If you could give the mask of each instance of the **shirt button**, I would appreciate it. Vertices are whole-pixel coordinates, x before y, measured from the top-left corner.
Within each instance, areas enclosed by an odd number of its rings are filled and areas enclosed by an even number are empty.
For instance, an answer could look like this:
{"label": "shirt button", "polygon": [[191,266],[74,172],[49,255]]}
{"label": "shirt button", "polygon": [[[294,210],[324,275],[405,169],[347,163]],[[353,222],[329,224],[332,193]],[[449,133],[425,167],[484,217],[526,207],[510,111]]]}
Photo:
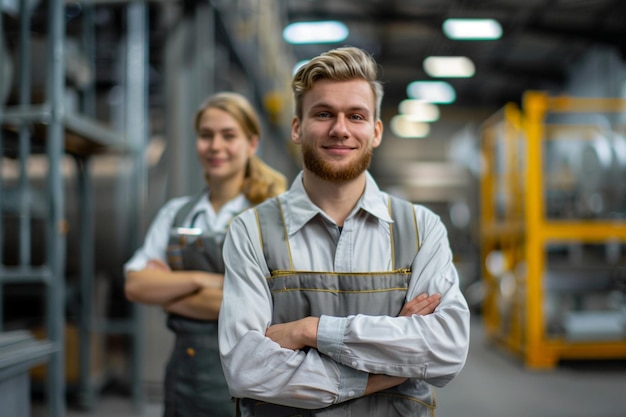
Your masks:
{"label": "shirt button", "polygon": [[352,364],[353,367],[356,367],[357,366],[357,362],[355,361],[353,361]]}
{"label": "shirt button", "polygon": [[355,392],[353,391],[349,391],[348,395],[351,397],[355,395]]}

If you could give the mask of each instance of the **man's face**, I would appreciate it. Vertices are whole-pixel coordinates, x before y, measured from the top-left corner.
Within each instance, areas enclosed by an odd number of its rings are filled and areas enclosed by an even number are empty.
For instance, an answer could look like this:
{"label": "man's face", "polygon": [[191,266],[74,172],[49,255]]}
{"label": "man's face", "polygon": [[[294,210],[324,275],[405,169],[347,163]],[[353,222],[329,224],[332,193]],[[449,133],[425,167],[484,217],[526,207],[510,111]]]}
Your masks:
{"label": "man's face", "polygon": [[292,123],[292,141],[302,146],[302,152],[304,168],[320,178],[329,181],[349,181],[361,175],[369,166],[373,149],[380,144],[382,133],[382,123],[375,119],[375,100],[373,91],[367,82],[363,80],[340,81],[320,80],[304,95],[302,103],[302,121],[295,118]]}

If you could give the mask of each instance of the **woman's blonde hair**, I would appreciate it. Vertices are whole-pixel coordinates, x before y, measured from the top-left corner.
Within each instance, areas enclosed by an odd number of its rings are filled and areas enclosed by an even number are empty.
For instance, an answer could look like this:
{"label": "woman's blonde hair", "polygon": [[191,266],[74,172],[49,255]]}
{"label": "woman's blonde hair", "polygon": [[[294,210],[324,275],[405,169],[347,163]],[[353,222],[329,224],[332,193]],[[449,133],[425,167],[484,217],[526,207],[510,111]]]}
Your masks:
{"label": "woman's blonde hair", "polygon": [[[210,108],[215,108],[230,114],[238,123],[249,140],[256,136],[260,141],[261,133],[261,127],[258,115],[249,101],[243,95],[233,92],[220,92],[209,97],[200,107],[196,113],[194,125],[197,133],[203,113]],[[248,200],[255,205],[269,198],[277,195],[285,191],[287,182],[285,176],[269,166],[254,154],[249,160],[241,190]]]}
{"label": "woman's blonde hair", "polygon": [[384,91],[381,83],[377,80],[378,74],[378,65],[370,54],[359,48],[346,46],[328,51],[314,58],[299,68],[292,81],[292,89],[294,96],[296,108],[296,116],[302,120],[302,101],[305,93],[312,89],[317,80],[326,79],[336,81],[348,81],[356,79],[361,79],[368,82],[374,94],[376,109],[375,119],[379,119]]}

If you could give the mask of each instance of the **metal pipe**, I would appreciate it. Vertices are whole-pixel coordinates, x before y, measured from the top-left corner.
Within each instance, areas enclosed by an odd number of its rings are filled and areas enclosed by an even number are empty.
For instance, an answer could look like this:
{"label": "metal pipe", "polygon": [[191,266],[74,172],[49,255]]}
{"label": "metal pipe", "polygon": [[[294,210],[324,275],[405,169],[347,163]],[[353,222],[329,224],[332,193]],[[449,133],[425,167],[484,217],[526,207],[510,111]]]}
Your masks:
{"label": "metal pipe", "polygon": [[[31,263],[31,254],[30,250],[31,244],[31,189],[28,177],[27,165],[31,151],[31,135],[30,125],[23,120],[19,125],[19,144],[18,148],[19,172],[18,188],[19,192],[19,211],[18,215],[19,221],[19,238],[18,247],[19,265],[25,267]],[[19,101],[20,107],[25,108],[30,105],[31,97],[31,68],[30,27],[31,13],[27,1],[23,0],[20,4],[20,21],[19,82]]]}
{"label": "metal pipe", "polygon": [[[127,71],[126,76],[127,106],[127,114],[125,122],[127,140],[132,150],[133,163],[131,177],[131,191],[128,205],[130,224],[135,225],[141,225],[143,219],[142,214],[146,199],[147,177],[145,155],[144,151],[147,145],[148,125],[148,105],[147,101],[148,93],[147,73],[148,51],[146,47],[147,41],[147,5],[143,2],[134,2],[127,5],[127,40],[126,55]],[[144,405],[143,394],[140,384],[141,372],[142,333],[140,323],[140,307],[133,302],[131,319],[134,323],[133,335],[135,339],[132,348],[131,386],[134,406],[140,411]],[[133,226],[128,243],[133,247],[137,247],[139,242],[137,226]]]}
{"label": "metal pipe", "polygon": [[94,295],[93,287],[94,275],[94,260],[95,232],[93,196],[93,190],[89,166],[90,157],[76,158],[78,173],[78,180],[80,212],[79,214],[81,251],[80,256],[80,301],[79,334],[80,341],[79,345],[79,360],[80,364],[79,375],[79,398],[82,405],[91,409],[95,403],[95,392],[91,382],[91,359],[92,345],[90,336],[93,330],[93,307],[92,302]]}
{"label": "metal pipe", "polygon": [[63,149],[63,128],[64,108],[63,93],[65,84],[64,73],[64,39],[65,35],[64,18],[64,2],[60,0],[51,0],[49,4],[48,25],[49,30],[48,45],[48,53],[49,75],[46,95],[51,111],[51,115],[47,130],[47,152],[49,163],[48,188],[49,214],[47,221],[47,230],[46,261],[52,273],[52,281],[47,287],[47,336],[56,349],[49,360],[47,376],[49,417],[61,417],[66,415],[65,394],[66,383],[64,378],[65,364],[65,295],[66,224],[64,217],[64,191],[61,164]]}

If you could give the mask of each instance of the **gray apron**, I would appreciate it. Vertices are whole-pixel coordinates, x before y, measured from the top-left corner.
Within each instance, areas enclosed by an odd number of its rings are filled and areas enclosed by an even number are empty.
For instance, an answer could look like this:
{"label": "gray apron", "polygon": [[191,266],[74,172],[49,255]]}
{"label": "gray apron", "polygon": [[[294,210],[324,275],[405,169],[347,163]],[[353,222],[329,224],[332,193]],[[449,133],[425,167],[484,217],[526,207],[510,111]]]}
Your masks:
{"label": "gray apron", "polygon": [[[370,271],[346,273],[300,271],[294,270],[279,200],[275,199],[256,208],[263,242],[273,242],[262,246],[271,275],[267,280],[274,301],[273,324],[293,321],[309,316],[345,316],[359,314],[397,316],[406,302],[406,294],[411,276],[411,264],[419,248],[419,240],[417,226],[412,203],[390,197],[389,210],[394,222],[391,226],[392,264],[391,271],[375,272]],[[237,415],[243,417],[286,417],[290,416],[331,417],[385,417],[434,416],[435,403],[434,396],[428,384],[418,379],[410,379],[399,386],[360,398],[351,400],[324,408],[311,410],[288,407],[250,399],[237,399]]]}
{"label": "gray apron", "polygon": [[[166,368],[165,385],[165,417],[233,417],[234,407],[223,373],[219,356],[217,320],[212,321],[196,320],[169,313],[166,326],[176,334],[175,344]],[[223,233],[209,235],[206,231],[194,228],[195,218],[190,225],[182,224],[200,198],[207,198],[204,192],[194,197],[178,211],[172,225],[167,253],[168,264],[172,270],[199,270],[224,274],[224,265],[222,257]]]}

